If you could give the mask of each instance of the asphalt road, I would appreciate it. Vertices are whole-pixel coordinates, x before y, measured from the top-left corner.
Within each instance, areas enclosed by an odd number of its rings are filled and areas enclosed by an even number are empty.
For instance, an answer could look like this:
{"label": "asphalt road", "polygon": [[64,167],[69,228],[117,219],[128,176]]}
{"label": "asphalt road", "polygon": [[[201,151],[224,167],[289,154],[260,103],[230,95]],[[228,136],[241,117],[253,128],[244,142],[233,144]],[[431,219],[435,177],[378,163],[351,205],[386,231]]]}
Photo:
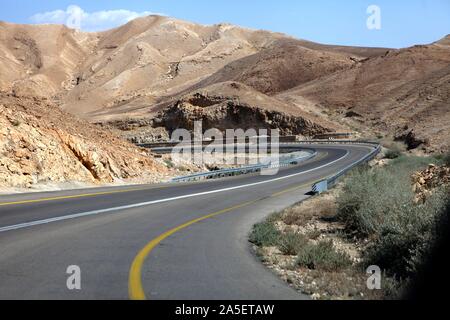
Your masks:
{"label": "asphalt road", "polygon": [[[247,238],[252,225],[271,213],[305,199],[312,183],[334,173],[361,158],[371,151],[370,147],[359,145],[325,146],[312,146],[319,152],[315,158],[299,165],[281,170],[276,176],[249,175],[205,182],[105,188],[4,196],[0,196],[0,299],[227,299],[239,300],[294,299],[309,298],[293,290],[263,266],[252,253]],[[71,264],[81,268],[81,290],[68,290],[66,283],[68,276],[66,270]]]}

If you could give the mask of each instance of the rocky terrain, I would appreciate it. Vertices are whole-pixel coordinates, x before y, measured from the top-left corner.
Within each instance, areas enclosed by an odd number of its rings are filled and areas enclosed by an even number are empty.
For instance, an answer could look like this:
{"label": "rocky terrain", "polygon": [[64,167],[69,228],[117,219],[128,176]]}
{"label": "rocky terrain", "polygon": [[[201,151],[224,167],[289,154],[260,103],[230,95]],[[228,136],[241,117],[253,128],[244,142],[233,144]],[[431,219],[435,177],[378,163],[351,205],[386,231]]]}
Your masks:
{"label": "rocky terrain", "polygon": [[[0,22],[0,91],[10,94],[2,106],[12,113],[8,121],[4,111],[1,116],[6,123],[16,122],[12,94],[27,99],[27,111],[23,111],[23,118],[33,112],[33,106],[43,113],[42,103],[49,104],[105,128],[119,129],[120,136],[133,142],[148,142],[168,139],[172,130],[182,127],[191,128],[194,120],[202,120],[205,128],[279,128],[283,134],[295,134],[308,137],[319,133],[337,131],[358,131],[364,136],[372,138],[385,138],[405,142],[409,149],[430,152],[442,152],[449,149],[450,121],[450,37],[445,38],[432,44],[397,50],[381,48],[365,48],[324,45],[297,39],[278,33],[246,29],[227,24],[200,25],[167,17],[150,16],[134,20],[123,26],[105,32],[87,33],[56,25],[22,25]],[[107,169],[84,174],[92,180],[114,180],[134,173]],[[34,173],[19,179],[25,185],[38,179]],[[7,127],[26,136],[30,133],[11,125]],[[58,138],[67,146],[67,138]],[[73,130],[71,136],[83,133]],[[49,126],[42,117],[41,125]]]}
{"label": "rocky terrain", "polygon": [[439,166],[432,164],[430,164],[427,169],[417,172],[413,174],[412,179],[413,190],[415,194],[415,203],[424,203],[433,193],[438,187],[446,186],[450,185],[450,166]]}
{"label": "rocky terrain", "polygon": [[[439,238],[439,230],[445,231],[439,223],[448,217],[446,206],[449,197],[450,175],[450,155],[436,157],[419,157],[404,154],[392,160],[384,150],[361,171],[349,174],[346,179],[342,179],[334,188],[304,201],[280,212],[275,213],[266,220],[255,225],[250,235],[250,240],[256,253],[263,263],[293,288],[301,292],[311,295],[312,299],[328,300],[369,299],[403,299],[408,292],[411,279],[415,279],[414,275],[422,264],[427,262],[429,254]],[[382,290],[368,290],[366,267],[377,264],[383,271]],[[386,185],[392,187],[394,181],[400,182],[395,188],[402,191],[396,193],[390,190],[386,193]],[[347,213],[355,208],[360,212],[348,219]],[[367,230],[374,227],[373,231],[360,233],[356,230]],[[401,203],[400,207],[394,208],[397,203]],[[388,205],[388,210],[380,204]],[[402,203],[400,199],[409,199]],[[377,210],[381,211],[382,215],[377,214]],[[383,175],[374,176],[377,172]]]}
{"label": "rocky terrain", "polygon": [[[343,127],[329,122],[314,110],[306,110],[289,102],[280,101],[273,95],[320,77],[349,68],[368,56],[381,54],[380,49],[335,47],[297,40],[283,34],[246,29],[226,24],[205,26],[166,17],[151,16],[134,20],[124,26],[104,32],[86,33],[69,29],[63,26],[47,25],[34,26],[0,23],[0,89],[18,94],[48,97],[63,109],[93,122],[116,126],[124,131],[123,136],[133,141],[144,141],[167,138],[169,134],[165,125],[158,128],[158,124],[169,123],[171,119],[163,120],[168,110],[174,110],[200,90],[212,96],[221,95],[220,103],[234,105],[235,111],[242,107],[236,100],[245,100],[247,108],[260,111],[257,122],[245,117],[242,122],[230,119],[225,122],[236,126],[272,128],[278,124],[270,119],[285,118],[280,123],[293,125],[285,132],[310,133],[335,130]],[[237,84],[233,91],[226,90],[230,81]]]}
{"label": "rocky terrain", "polygon": [[223,132],[227,129],[234,128],[240,128],[246,130],[254,128],[280,129],[280,135],[291,135],[312,136],[332,130],[339,127],[322,119],[310,115],[300,109],[294,108],[290,105],[274,99],[239,82],[222,82],[187,94],[175,103],[170,105],[157,115],[153,123],[153,127],[161,127],[170,132],[179,128],[185,128],[189,130],[193,130],[194,121],[202,121],[204,130],[216,128]]}
{"label": "rocky terrain", "polygon": [[28,188],[38,184],[55,184],[65,182],[81,182],[91,185],[115,182],[157,182],[172,174],[163,164],[156,162],[146,150],[140,149],[121,139],[113,133],[99,128],[62,111],[45,98],[19,97],[1,93],[0,98],[0,189],[11,188]]}
{"label": "rocky terrain", "polygon": [[450,121],[450,35],[440,41],[429,45],[423,45],[397,50],[386,50],[385,54],[362,61],[352,68],[303,84],[281,95],[281,99],[299,96],[326,108],[334,114],[334,120],[353,119],[352,123],[361,130],[365,128],[374,128],[382,135],[391,135],[394,139],[405,142],[410,150],[422,147],[429,151],[439,152],[449,150]]}
{"label": "rocky terrain", "polygon": [[[290,286],[300,292],[310,295],[313,300],[378,300],[383,298],[383,293],[378,291],[369,291],[366,285],[367,276],[358,265],[361,261],[361,252],[367,249],[367,241],[357,241],[344,236],[344,225],[335,218],[337,209],[336,200],[338,189],[334,189],[326,193],[293,206],[275,215],[269,219],[275,229],[280,236],[280,240],[264,245],[254,245],[253,248],[265,266],[271,270]],[[323,250],[322,255],[324,262],[336,255],[342,255],[346,261],[345,265],[334,264],[319,266],[298,266],[297,255],[300,248],[315,246],[325,243],[331,244],[328,250]]]}
{"label": "rocky terrain", "polygon": [[299,40],[289,39],[281,39],[275,41],[271,45],[257,53],[244,58],[239,59],[227,65],[214,74],[198,84],[197,86],[202,87],[216,83],[220,83],[226,81],[234,81],[246,84],[251,87],[260,92],[271,95],[282,92],[313,80],[349,68],[355,64],[356,57],[352,57],[344,53],[337,53],[325,51],[321,51],[305,48]]}
{"label": "rocky terrain", "polygon": [[95,36],[87,33],[76,32],[64,26],[54,25],[41,25],[33,26],[12,24],[0,21],[0,90],[14,92],[20,95],[47,97],[54,97],[63,90],[71,88],[74,76],[85,59],[91,54],[95,44]]}

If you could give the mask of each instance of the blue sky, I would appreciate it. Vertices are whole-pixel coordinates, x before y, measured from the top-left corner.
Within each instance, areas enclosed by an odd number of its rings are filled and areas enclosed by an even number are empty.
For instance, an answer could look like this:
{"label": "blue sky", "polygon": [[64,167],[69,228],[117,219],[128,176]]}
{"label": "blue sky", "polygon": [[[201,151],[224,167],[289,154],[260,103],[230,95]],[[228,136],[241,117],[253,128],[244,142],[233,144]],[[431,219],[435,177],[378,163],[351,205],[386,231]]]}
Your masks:
{"label": "blue sky", "polygon": [[[58,22],[67,16],[66,10],[71,5],[80,6],[86,19],[82,22],[82,29],[89,31],[113,27],[133,17],[149,13],[161,13],[169,16],[204,24],[226,22],[257,29],[264,29],[281,32],[300,38],[323,43],[349,45],[391,47],[396,48],[433,42],[450,33],[450,0],[312,0],[308,1],[296,0],[141,0],[53,0],[16,0],[14,1],[2,1],[0,5],[0,20],[17,23]],[[366,11],[369,5],[378,5],[381,10],[381,30],[369,30],[365,24],[369,16]]]}

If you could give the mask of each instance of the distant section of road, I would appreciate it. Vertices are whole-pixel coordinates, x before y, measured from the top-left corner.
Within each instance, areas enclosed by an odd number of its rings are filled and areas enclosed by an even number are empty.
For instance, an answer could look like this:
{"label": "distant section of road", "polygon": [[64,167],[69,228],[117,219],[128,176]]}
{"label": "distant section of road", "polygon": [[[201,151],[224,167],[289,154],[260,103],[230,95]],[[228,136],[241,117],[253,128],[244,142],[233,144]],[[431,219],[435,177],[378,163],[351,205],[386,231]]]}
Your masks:
{"label": "distant section of road", "polygon": [[[319,151],[316,157],[302,164],[282,169],[276,176],[248,175],[204,182],[121,187],[6,196],[0,197],[0,298],[5,299],[261,299],[297,299],[308,298],[288,287],[263,267],[251,253],[247,238],[252,225],[269,214],[306,198],[312,183],[329,176],[364,157],[373,149],[369,145],[306,145]],[[74,264],[81,268],[82,290],[68,290],[66,268]]]}

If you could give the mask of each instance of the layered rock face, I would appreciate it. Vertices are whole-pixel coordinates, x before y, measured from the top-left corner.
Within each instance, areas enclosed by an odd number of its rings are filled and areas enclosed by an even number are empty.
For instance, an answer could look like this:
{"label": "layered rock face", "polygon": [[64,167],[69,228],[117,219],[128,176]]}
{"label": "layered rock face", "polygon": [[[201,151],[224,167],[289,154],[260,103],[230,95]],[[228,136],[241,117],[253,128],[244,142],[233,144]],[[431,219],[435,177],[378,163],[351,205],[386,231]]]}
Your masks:
{"label": "layered rock face", "polygon": [[306,118],[282,112],[260,108],[226,97],[221,97],[215,96],[211,97],[197,94],[179,101],[171,107],[162,112],[154,121],[153,125],[156,127],[160,126],[166,129],[170,133],[177,129],[182,128],[193,131],[195,122],[201,122],[203,130],[206,130],[214,128],[224,132],[228,129],[241,129],[246,130],[253,129],[257,130],[264,129],[278,129],[281,135],[294,135],[311,136],[329,131],[330,130]]}
{"label": "layered rock face", "polygon": [[73,181],[96,184],[123,181],[127,179],[140,178],[144,181],[160,181],[168,172],[164,166],[155,162],[147,151],[139,149],[119,138],[114,134],[105,130],[101,130],[94,126],[77,119],[73,116],[65,113],[45,99],[24,97],[20,98],[5,94],[0,94],[0,187],[30,187],[34,184],[40,183]]}

